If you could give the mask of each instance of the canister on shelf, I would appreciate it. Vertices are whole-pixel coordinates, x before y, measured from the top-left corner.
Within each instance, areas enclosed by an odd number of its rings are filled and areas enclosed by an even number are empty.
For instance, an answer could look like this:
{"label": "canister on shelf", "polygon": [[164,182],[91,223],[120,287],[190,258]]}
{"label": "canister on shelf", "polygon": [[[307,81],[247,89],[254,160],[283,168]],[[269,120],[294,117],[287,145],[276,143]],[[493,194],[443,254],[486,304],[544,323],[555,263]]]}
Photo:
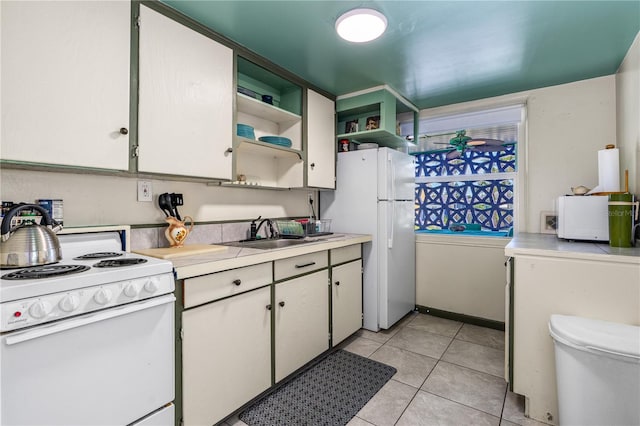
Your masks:
{"label": "canister on shelf", "polygon": [[63,225],[63,199],[37,199],[37,203],[45,209],[49,214],[52,219],[62,225]]}
{"label": "canister on shelf", "polygon": [[348,152],[349,150],[349,139],[341,139],[340,142],[340,151],[343,152]]}

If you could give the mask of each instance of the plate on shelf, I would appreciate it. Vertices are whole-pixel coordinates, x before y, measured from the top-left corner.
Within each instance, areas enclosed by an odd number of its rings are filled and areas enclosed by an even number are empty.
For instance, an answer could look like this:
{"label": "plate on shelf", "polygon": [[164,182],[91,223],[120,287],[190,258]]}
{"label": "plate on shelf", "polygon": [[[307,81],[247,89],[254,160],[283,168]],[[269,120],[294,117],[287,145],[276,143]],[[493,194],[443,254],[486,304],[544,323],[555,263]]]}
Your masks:
{"label": "plate on shelf", "polygon": [[289,148],[292,146],[292,142],[289,138],[274,136],[263,136],[258,139],[258,140],[264,142],[272,144]]}
{"label": "plate on shelf", "polygon": [[238,123],[237,126],[237,135],[243,137],[250,139],[255,139],[254,127],[247,125]]}

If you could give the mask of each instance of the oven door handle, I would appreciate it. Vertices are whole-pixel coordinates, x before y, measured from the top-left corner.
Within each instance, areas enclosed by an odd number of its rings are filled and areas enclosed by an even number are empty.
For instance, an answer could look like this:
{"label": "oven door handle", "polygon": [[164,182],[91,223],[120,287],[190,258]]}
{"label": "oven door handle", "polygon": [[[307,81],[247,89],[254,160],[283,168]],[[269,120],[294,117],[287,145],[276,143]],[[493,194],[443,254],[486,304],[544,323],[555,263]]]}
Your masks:
{"label": "oven door handle", "polygon": [[61,320],[60,322],[35,328],[22,332],[18,332],[5,338],[5,345],[12,345],[57,333],[125,315],[169,303],[173,303],[176,299],[173,294],[168,294],[163,296],[151,299],[141,302],[108,309],[92,314]]}

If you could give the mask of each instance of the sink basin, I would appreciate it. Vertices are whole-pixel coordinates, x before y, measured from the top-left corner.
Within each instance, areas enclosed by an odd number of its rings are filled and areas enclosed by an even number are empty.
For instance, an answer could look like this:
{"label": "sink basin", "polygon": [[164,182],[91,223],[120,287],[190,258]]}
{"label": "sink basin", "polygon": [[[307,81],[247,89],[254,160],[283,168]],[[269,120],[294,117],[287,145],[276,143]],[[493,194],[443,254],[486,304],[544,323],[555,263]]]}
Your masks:
{"label": "sink basin", "polygon": [[242,241],[237,242],[233,242],[225,243],[224,245],[239,247],[261,249],[272,249],[283,248],[296,245],[308,243],[313,241],[306,240],[302,239],[277,239],[273,240],[269,239],[264,239],[260,240]]}

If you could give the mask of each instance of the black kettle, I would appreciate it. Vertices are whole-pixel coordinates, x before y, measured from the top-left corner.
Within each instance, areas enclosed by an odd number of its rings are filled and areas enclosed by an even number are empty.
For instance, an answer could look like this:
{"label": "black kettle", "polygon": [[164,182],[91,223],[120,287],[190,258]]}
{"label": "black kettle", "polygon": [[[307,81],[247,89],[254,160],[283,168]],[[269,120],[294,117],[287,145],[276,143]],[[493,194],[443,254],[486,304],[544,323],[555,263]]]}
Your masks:
{"label": "black kettle", "polygon": [[[12,268],[39,266],[58,262],[62,259],[60,244],[56,234],[62,227],[50,217],[48,213],[43,207],[33,204],[19,204],[9,210],[4,217],[0,226],[1,239],[0,244],[0,266]],[[11,220],[19,212],[28,209],[37,210],[42,216],[42,225],[31,222],[11,228]]]}

